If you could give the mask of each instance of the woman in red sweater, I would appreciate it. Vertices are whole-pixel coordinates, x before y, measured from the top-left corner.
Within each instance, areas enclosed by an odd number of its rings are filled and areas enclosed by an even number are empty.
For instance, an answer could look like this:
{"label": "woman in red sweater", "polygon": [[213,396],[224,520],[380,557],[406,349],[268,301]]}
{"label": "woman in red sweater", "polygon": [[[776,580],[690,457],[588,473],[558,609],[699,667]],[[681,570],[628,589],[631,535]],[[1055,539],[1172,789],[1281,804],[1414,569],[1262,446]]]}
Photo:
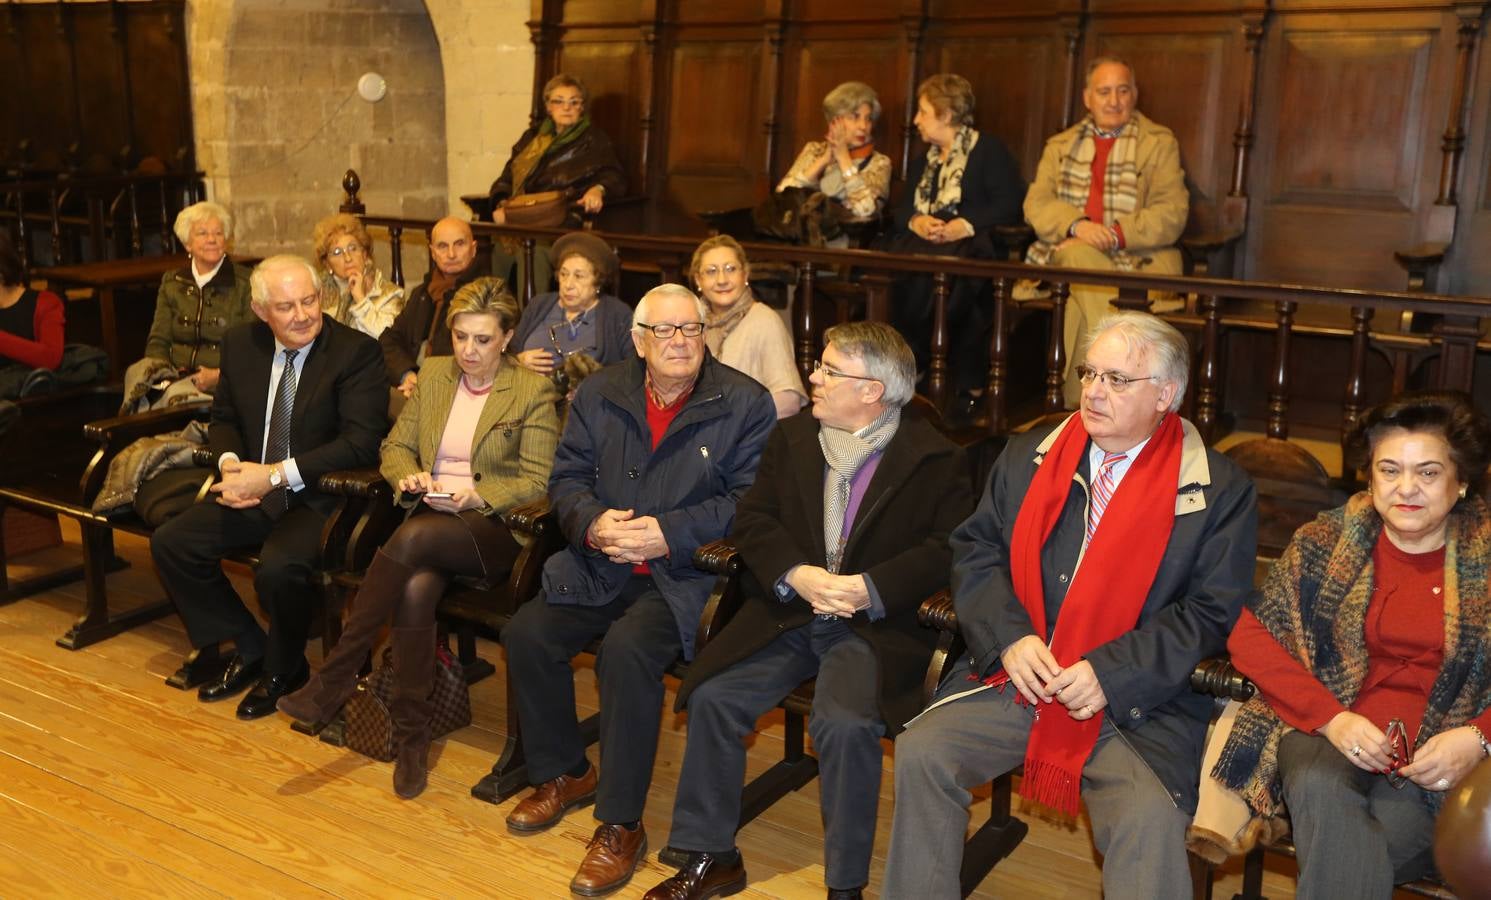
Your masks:
{"label": "woman in red sweater", "polygon": [[[56,370],[62,359],[64,344],[64,315],[62,299],[50,291],[38,291],[28,288],[23,277],[21,260],[7,236],[0,233],[0,399],[15,399],[30,372],[37,369]],[[10,375],[7,370],[14,370],[15,376]]]}
{"label": "woman in red sweater", "polygon": [[1393,884],[1421,876],[1429,865],[1435,815],[1445,795],[1491,752],[1491,671],[1487,641],[1491,615],[1487,570],[1491,565],[1491,519],[1479,491],[1491,452],[1491,423],[1461,394],[1405,394],[1365,414],[1348,442],[1349,458],[1367,461],[1368,490],[1298,530],[1252,607],[1245,611],[1227,644],[1235,666],[1258,686],[1258,694],[1241,709],[1213,775],[1241,795],[1260,817],[1290,816],[1299,865],[1298,897],[1391,897]]}

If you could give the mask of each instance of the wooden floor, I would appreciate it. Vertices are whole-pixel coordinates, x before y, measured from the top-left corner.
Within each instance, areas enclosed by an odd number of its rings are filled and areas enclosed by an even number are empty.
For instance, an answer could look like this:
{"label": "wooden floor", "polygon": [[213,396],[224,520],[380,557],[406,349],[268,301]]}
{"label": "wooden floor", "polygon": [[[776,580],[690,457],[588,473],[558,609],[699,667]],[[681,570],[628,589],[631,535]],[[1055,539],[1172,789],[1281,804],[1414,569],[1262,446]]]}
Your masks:
{"label": "wooden floor", "polygon": [[[434,746],[429,790],[415,801],[400,801],[390,791],[390,768],[292,731],[280,716],[244,724],[234,718],[234,703],[206,704],[162,684],[188,648],[180,623],[172,617],[75,653],[53,645],[82,606],[77,585],[0,607],[0,822],[0,897],[201,897],[562,897],[594,824],[589,809],[573,814],[550,832],[521,839],[507,833],[502,819],[514,801],[497,808],[469,797],[468,787],[487,771],[500,745],[503,697],[500,674],[473,687],[474,724]],[[821,832],[816,782],[778,804],[742,831],[739,840],[752,881],[745,897],[822,898]],[[1101,878],[1084,822],[1076,829],[1040,820],[1023,811],[1033,828],[1024,843],[983,883],[976,897],[1097,897]],[[654,850],[663,846],[685,738],[685,721],[666,716],[645,824]],[[110,577],[110,596],[138,603],[160,595],[142,542],[124,539],[120,550],[134,565]],[[870,894],[878,894],[892,804],[891,759],[887,757]],[[77,532],[65,529],[66,545],[24,557],[11,571],[51,569],[78,559]],[[751,772],[762,770],[781,749],[781,723],[767,721],[751,750]],[[617,897],[634,898],[670,873],[653,858]],[[1293,896],[1288,862],[1265,885],[1272,899]],[[576,675],[581,705],[594,709],[594,673],[584,667]],[[1240,881],[1236,865],[1221,875],[1215,896],[1230,897]],[[498,659],[500,648],[485,643],[482,654]]]}

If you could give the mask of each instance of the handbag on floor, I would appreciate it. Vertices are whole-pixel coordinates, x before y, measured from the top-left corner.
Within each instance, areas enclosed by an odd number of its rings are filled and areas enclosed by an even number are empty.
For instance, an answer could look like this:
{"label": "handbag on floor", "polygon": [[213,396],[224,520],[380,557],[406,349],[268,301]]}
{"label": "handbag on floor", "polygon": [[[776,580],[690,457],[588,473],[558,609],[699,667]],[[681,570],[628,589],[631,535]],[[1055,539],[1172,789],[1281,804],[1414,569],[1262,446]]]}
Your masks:
{"label": "handbag on floor", "polygon": [[[389,709],[394,683],[391,649],[386,648],[377,669],[359,682],[357,689],[344,708],[346,747],[378,761],[388,762],[394,760],[393,731]],[[469,691],[461,666],[444,646],[437,646],[436,673],[432,698],[434,709],[431,727],[432,740],[471,724]]]}

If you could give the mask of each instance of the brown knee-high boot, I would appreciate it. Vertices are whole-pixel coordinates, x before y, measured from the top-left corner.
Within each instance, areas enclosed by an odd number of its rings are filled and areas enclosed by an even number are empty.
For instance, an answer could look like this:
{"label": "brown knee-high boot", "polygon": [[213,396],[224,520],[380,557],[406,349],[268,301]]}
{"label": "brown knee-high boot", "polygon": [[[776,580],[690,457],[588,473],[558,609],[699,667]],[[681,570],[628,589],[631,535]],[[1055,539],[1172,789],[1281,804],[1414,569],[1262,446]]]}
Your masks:
{"label": "brown knee-high boot", "polygon": [[393,628],[391,639],[394,681],[390,709],[395,755],[393,782],[395,793],[403,799],[412,799],[424,791],[427,783],[427,753],[430,745],[434,705],[431,699],[434,687],[436,659],[436,626]]}
{"label": "brown knee-high boot", "polygon": [[337,644],[318,672],[301,689],[279,699],[277,709],[295,719],[310,724],[317,732],[332,719],[354,692],[360,668],[381,628],[390,621],[396,607],[404,595],[406,585],[417,570],[378,550],[356,594],[351,615]]}

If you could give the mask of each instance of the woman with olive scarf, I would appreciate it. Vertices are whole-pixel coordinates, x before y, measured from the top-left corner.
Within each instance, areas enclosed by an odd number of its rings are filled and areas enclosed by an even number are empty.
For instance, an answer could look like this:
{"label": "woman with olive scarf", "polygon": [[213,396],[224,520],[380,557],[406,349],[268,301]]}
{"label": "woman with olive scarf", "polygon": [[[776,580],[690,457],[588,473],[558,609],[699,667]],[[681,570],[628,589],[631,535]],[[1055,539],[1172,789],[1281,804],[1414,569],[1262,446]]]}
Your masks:
{"label": "woman with olive scarf", "polygon": [[[581,80],[562,73],[554,76],[544,85],[543,94],[547,116],[539,125],[528,129],[513,146],[511,157],[489,192],[493,203],[493,221],[497,224],[507,223],[503,203],[520,196],[555,191],[560,192],[567,207],[563,227],[580,228],[582,213],[600,213],[607,196],[621,196],[626,189],[626,178],[609,137],[592,123],[587,111],[588,91]],[[501,247],[493,247],[494,274],[506,278],[518,257],[517,248],[504,240]],[[544,246],[534,252],[534,289],[539,292],[548,291],[551,274]]]}

